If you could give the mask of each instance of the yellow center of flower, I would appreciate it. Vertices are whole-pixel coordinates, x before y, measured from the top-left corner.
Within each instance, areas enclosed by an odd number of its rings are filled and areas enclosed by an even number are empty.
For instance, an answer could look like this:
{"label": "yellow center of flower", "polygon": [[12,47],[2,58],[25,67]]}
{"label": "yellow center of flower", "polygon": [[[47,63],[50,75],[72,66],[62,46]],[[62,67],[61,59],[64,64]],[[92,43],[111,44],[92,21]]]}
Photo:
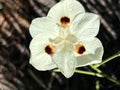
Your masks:
{"label": "yellow center of flower", "polygon": [[79,54],[83,54],[86,50],[84,46],[80,44],[76,45],[76,52]]}
{"label": "yellow center of flower", "polygon": [[47,45],[45,48],[45,52],[48,54],[53,54],[55,51],[55,49],[53,45]]}
{"label": "yellow center of flower", "polygon": [[68,27],[67,26],[70,22],[70,18],[66,16],[62,17],[61,16],[60,23],[63,28],[64,28]]}

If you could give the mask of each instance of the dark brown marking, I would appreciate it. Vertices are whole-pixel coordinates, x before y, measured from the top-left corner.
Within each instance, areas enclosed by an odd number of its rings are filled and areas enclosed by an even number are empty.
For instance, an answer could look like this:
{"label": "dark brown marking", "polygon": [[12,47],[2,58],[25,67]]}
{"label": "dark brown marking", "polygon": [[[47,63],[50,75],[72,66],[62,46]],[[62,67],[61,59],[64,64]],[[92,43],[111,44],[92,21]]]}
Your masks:
{"label": "dark brown marking", "polygon": [[66,16],[62,17],[60,20],[61,26],[65,28],[70,22],[70,18]]}
{"label": "dark brown marking", "polygon": [[54,52],[54,46],[50,45],[47,45],[45,48],[45,52],[48,54],[53,54]]}
{"label": "dark brown marking", "polygon": [[80,44],[78,44],[76,48],[76,52],[79,54],[83,54],[86,50],[84,46]]}

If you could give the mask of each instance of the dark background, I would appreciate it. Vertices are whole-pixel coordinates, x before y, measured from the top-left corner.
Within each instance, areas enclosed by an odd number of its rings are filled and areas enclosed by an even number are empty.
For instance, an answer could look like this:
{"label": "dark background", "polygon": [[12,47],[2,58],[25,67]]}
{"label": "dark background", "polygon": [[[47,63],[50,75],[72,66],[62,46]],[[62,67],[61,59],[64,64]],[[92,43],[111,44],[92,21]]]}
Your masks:
{"label": "dark background", "polygon": [[[58,73],[51,71],[47,71],[43,72],[35,70],[29,63],[29,59],[30,55],[29,46],[31,39],[32,39],[29,33],[29,26],[31,22],[34,18],[39,17],[46,16],[48,11],[55,3],[59,1],[60,0],[0,0],[0,2],[3,6],[3,8],[0,12],[0,90],[95,90],[96,85],[96,81],[99,81],[100,89],[101,90],[120,90],[120,85],[116,85],[116,84],[104,78],[99,78],[91,76],[86,75],[78,74],[75,73],[71,78],[67,79],[60,73]],[[98,13],[101,17],[101,24],[99,34],[96,36],[102,41],[104,48],[105,52],[104,53],[103,60],[108,57],[114,54],[118,51],[120,51],[120,0],[79,0],[83,5],[85,8],[87,12]],[[107,63],[101,66],[100,69],[105,73],[119,80],[120,80],[120,57],[118,57]],[[85,70],[90,70],[90,66],[86,66],[78,69]]]}

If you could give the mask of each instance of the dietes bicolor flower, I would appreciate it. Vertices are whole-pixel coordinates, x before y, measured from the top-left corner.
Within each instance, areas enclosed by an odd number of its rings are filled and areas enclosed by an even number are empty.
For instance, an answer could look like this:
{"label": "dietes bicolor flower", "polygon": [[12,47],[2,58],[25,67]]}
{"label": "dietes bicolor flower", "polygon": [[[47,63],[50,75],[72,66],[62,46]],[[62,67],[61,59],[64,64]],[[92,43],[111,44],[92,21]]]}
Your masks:
{"label": "dietes bicolor flower", "polygon": [[85,12],[85,11],[82,5],[76,0],[61,0],[61,1],[52,7],[48,13],[47,17],[36,18],[33,20],[30,26],[30,33],[33,39],[32,40],[30,44],[31,55],[30,60],[30,64],[31,64],[38,70],[44,71],[46,70],[50,70],[55,68],[59,68],[61,72],[64,76],[68,78],[72,76],[76,67],[80,67],[92,64],[100,63],[102,61],[103,51],[103,47],[100,41],[96,36],[98,34],[100,23],[100,19],[98,15],[90,13]]}

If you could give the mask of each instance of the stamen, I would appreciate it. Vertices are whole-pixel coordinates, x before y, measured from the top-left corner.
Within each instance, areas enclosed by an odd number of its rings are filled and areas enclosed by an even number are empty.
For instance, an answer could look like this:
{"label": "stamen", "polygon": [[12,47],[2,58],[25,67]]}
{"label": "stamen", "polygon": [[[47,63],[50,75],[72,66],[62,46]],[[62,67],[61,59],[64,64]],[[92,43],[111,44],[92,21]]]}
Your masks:
{"label": "stamen", "polygon": [[55,50],[54,46],[50,45],[47,45],[45,48],[45,52],[48,54],[53,54]]}
{"label": "stamen", "polygon": [[76,52],[79,54],[83,54],[86,50],[84,46],[80,44],[79,43],[76,47]]}
{"label": "stamen", "polygon": [[65,28],[70,22],[70,18],[66,16],[62,17],[61,16],[60,22],[62,27]]}

